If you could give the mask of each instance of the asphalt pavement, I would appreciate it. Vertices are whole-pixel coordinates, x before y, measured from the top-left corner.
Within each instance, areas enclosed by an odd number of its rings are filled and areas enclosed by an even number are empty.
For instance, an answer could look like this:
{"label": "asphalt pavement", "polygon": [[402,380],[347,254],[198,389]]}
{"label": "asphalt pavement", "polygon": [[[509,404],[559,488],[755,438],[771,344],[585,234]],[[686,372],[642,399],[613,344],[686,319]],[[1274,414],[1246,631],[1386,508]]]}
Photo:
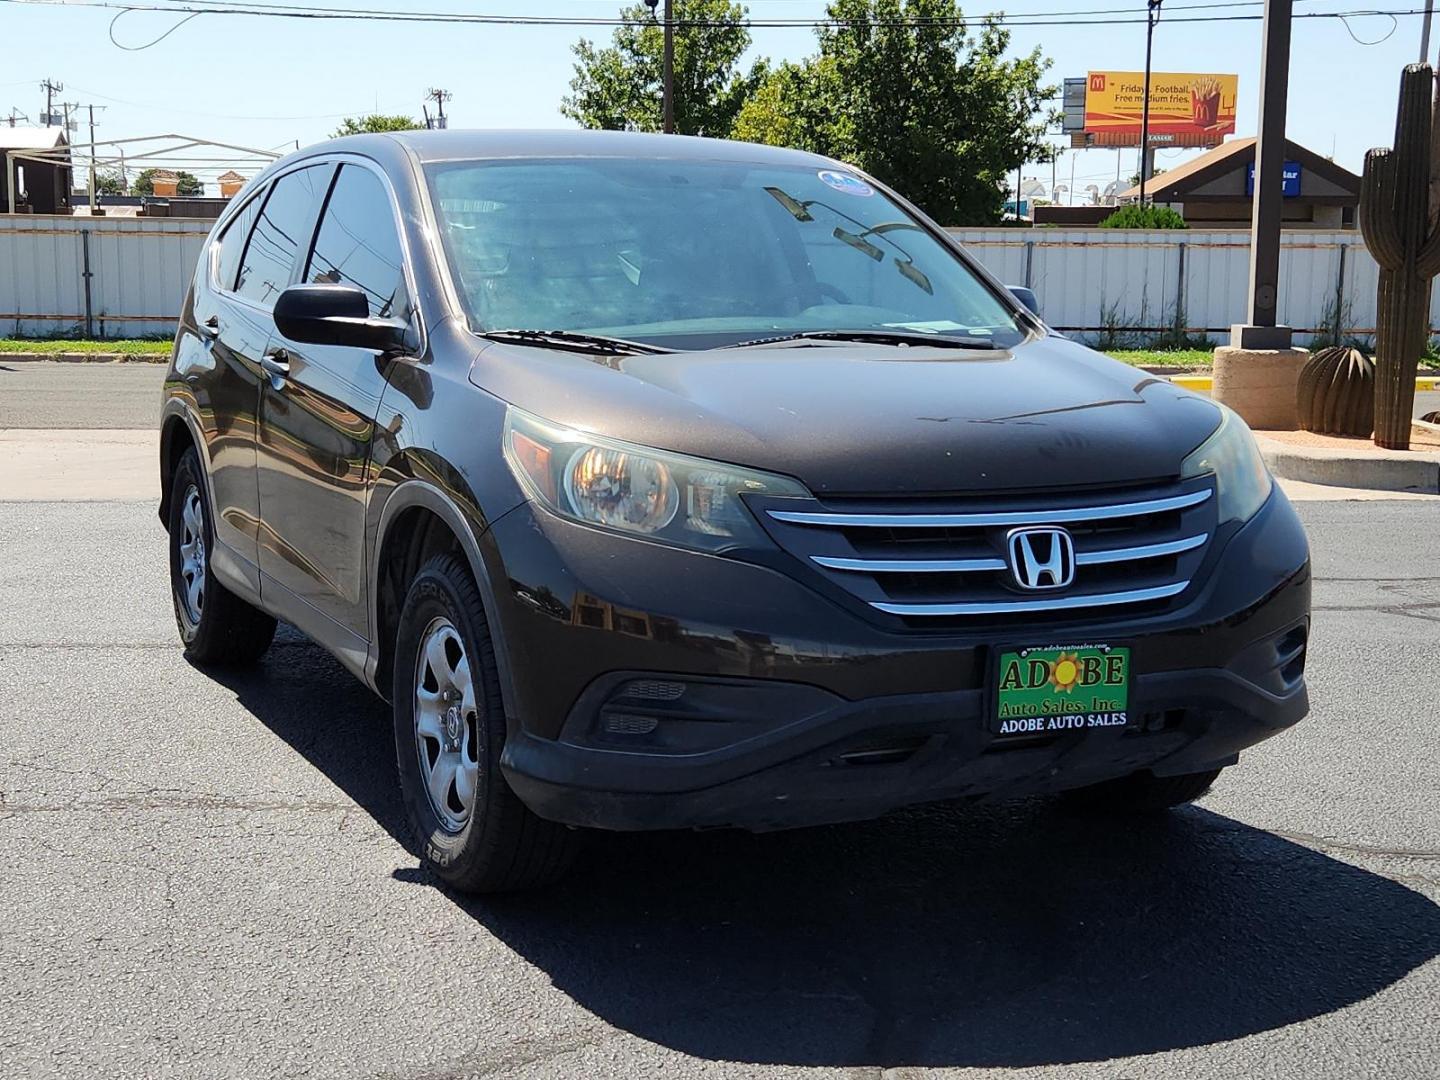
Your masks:
{"label": "asphalt pavement", "polygon": [[[1440,755],[1435,705],[1440,663],[1440,572],[1433,568],[1440,500],[1333,501],[1323,493],[1299,506],[1312,540],[1316,581],[1309,720],[1246,754],[1199,805],[1150,821],[1072,817],[1051,800],[917,809],[865,824],[760,836],[726,833],[596,836],[570,880],[545,893],[479,900],[450,895],[420,870],[398,795],[387,710],[322,651],[287,629],[259,668],[239,674],[190,666],[176,644],[154,500],[0,502],[0,1078],[41,1077],[835,1077],[1005,1076],[1010,1077],[1435,1077],[1440,1070]],[[74,416],[88,406],[56,396],[55,415]]]}
{"label": "asphalt pavement", "polygon": [[[167,366],[143,362],[121,364],[33,362],[9,361],[0,354],[0,428],[77,429],[155,428],[157,424],[161,388]],[[1440,391],[1417,392],[1415,416],[1440,410]]]}

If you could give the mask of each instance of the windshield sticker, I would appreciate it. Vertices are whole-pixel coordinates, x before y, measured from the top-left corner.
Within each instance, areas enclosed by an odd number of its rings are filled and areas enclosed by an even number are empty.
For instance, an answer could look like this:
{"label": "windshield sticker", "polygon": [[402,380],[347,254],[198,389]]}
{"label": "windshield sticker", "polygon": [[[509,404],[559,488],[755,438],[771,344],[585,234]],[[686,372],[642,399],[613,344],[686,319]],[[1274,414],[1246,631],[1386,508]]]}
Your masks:
{"label": "windshield sticker", "polygon": [[851,195],[863,197],[868,197],[874,195],[874,190],[872,186],[855,176],[833,170],[821,170],[816,174],[822,182],[838,191]]}

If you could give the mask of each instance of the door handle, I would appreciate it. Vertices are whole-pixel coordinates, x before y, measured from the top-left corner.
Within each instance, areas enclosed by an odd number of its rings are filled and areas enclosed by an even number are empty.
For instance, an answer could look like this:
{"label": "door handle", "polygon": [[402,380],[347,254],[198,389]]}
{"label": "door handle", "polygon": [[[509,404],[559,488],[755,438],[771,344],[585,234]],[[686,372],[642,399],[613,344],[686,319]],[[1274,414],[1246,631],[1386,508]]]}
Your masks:
{"label": "door handle", "polygon": [[272,388],[278,390],[282,388],[285,379],[290,373],[289,354],[283,349],[277,349],[272,352],[263,354],[260,361],[262,369],[269,375]]}
{"label": "door handle", "polygon": [[211,344],[218,338],[221,328],[219,319],[217,315],[212,315],[198,325],[197,329],[205,344]]}

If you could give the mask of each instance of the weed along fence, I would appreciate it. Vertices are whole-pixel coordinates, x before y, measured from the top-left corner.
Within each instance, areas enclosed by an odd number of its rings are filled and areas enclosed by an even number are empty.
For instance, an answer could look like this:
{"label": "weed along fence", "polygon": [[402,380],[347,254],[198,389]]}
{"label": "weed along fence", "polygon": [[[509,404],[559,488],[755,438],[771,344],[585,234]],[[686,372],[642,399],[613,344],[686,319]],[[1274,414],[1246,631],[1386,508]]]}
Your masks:
{"label": "weed along fence", "polygon": [[72,217],[36,215],[0,215],[0,336],[78,336],[114,338],[173,334],[190,277],[212,222],[200,219]]}
{"label": "weed along fence", "polygon": [[[1105,347],[1143,347],[1205,337],[1224,343],[1231,324],[1245,321],[1250,247],[1248,230],[1150,230],[977,228],[948,230],[1005,283],[1027,285],[1037,293],[1045,320],[1056,328]],[[1374,332],[1378,268],[1357,231],[1286,230],[1282,235],[1279,318],[1302,334],[1301,344],[1315,337],[1325,342],[1355,338],[1367,342]]]}

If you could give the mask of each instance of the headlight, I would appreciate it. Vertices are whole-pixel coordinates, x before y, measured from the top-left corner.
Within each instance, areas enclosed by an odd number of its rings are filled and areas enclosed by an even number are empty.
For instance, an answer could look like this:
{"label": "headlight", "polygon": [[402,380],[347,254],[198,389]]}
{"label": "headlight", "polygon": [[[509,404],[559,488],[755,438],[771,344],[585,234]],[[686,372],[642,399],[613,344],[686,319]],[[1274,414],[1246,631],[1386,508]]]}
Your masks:
{"label": "headlight", "polygon": [[739,496],[748,493],[807,498],[805,487],[792,480],[557,427],[512,407],[507,412],[503,451],[512,470],[528,493],[554,512],[584,522],[715,552],[767,542]]}
{"label": "headlight", "polygon": [[1182,463],[1181,474],[1184,479],[1214,473],[1216,483],[1220,523],[1248,520],[1259,510],[1271,492],[1272,478],[1249,429],[1236,413],[1224,405],[1215,402],[1222,415],[1220,425],[1212,435]]}

